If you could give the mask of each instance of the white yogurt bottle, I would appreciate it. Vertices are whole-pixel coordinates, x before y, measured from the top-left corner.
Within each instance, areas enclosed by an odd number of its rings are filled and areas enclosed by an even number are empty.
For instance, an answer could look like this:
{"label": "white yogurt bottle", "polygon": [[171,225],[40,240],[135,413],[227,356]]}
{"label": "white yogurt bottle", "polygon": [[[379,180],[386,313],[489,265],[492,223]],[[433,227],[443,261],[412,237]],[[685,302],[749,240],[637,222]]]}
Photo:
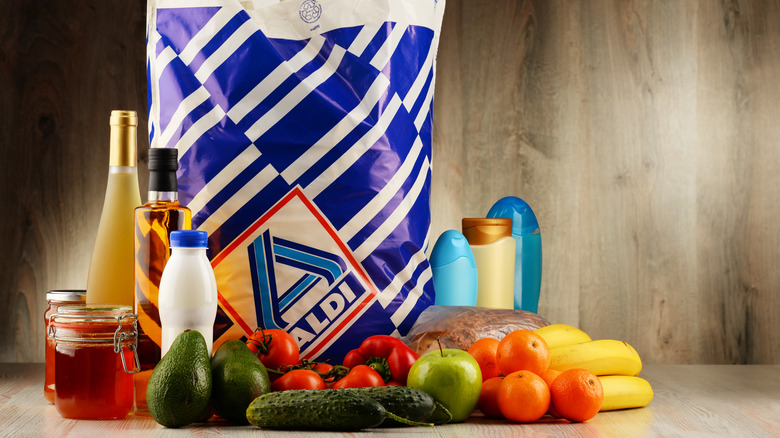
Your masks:
{"label": "white yogurt bottle", "polygon": [[217,308],[217,286],[213,270],[206,254],[207,242],[207,233],[203,231],[190,230],[172,231],[170,236],[171,256],[166,264],[161,277],[158,296],[161,327],[161,354],[165,354],[177,336],[188,329],[199,331],[205,338],[209,354],[212,355],[213,339],[213,329]]}

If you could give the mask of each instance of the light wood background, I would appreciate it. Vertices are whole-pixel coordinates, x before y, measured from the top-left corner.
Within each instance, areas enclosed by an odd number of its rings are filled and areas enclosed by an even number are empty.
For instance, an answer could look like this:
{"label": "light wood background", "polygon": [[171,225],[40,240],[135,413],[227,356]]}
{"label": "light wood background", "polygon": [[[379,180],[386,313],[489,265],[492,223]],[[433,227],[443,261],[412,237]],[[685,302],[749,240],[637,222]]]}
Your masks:
{"label": "light wood background", "polygon": [[[578,325],[596,338],[615,338],[632,342],[647,363],[780,363],[780,91],[780,3],[776,0],[594,1],[448,0],[439,54],[435,106],[431,242],[445,229],[458,228],[461,217],[484,215],[495,200],[506,195],[520,196],[533,206],[543,230],[544,269],[540,313],[552,321]],[[0,208],[5,212],[0,218],[0,362],[43,361],[44,292],[56,288],[83,288],[105,187],[109,110],[117,108],[137,109],[146,126],[145,37],[145,1],[86,1],[74,3],[0,0]],[[145,139],[140,137],[142,193],[146,188]]]}

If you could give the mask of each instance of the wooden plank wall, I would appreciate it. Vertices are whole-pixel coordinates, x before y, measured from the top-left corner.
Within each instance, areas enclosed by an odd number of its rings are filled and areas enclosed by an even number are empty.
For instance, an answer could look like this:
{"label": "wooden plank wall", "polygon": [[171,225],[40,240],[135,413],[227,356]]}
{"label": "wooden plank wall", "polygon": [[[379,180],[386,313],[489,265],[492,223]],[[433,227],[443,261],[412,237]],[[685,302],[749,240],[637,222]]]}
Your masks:
{"label": "wooden plank wall", "polygon": [[[458,228],[460,217],[484,215],[494,200],[507,195],[521,196],[534,207],[543,230],[544,268],[540,313],[551,320],[579,325],[595,338],[616,338],[632,342],[648,363],[780,363],[780,138],[780,2],[775,0],[607,1],[448,0],[439,54],[435,107],[431,243],[445,229]],[[114,108],[138,109],[145,127],[146,89],[144,66],[145,1],[69,3],[0,0],[0,206],[6,213],[0,216],[0,306],[0,362],[43,361],[44,291],[56,288],[83,288],[106,181],[108,114]],[[146,188],[146,140],[141,135],[141,188]]]}

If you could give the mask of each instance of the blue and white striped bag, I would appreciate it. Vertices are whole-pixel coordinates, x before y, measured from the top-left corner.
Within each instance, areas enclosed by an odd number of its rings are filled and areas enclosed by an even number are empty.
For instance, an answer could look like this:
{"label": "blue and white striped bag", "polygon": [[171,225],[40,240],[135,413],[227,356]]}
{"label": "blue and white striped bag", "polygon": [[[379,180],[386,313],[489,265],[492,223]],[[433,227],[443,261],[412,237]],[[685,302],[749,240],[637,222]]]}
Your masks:
{"label": "blue and white striped bag", "polygon": [[420,313],[435,301],[430,268],[424,251],[429,239],[431,140],[435,61],[445,0],[148,0],[148,36],[149,128],[152,147],[177,147],[180,160],[179,182],[180,198],[193,212],[193,227],[209,233],[209,253],[218,283],[220,306],[215,327],[215,343],[250,335],[256,327],[285,329],[297,338],[303,358],[340,360],[370,334],[405,335]]}

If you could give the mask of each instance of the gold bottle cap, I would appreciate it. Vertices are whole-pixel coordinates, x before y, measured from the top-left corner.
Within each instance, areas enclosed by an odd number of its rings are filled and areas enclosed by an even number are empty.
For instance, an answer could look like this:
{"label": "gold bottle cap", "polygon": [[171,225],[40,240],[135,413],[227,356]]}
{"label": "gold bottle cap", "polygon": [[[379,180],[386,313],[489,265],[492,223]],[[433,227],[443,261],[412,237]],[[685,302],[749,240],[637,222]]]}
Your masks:
{"label": "gold bottle cap", "polygon": [[469,244],[476,245],[488,244],[496,241],[504,237],[511,237],[512,233],[512,219],[506,218],[462,218],[462,232]]}
{"label": "gold bottle cap", "polygon": [[135,167],[137,164],[137,128],[138,120],[136,111],[118,110],[112,110],[110,118],[110,153],[109,166],[124,166]]}
{"label": "gold bottle cap", "polygon": [[138,123],[138,120],[136,111],[126,110],[112,110],[110,118],[110,126],[131,126],[136,127]]}

